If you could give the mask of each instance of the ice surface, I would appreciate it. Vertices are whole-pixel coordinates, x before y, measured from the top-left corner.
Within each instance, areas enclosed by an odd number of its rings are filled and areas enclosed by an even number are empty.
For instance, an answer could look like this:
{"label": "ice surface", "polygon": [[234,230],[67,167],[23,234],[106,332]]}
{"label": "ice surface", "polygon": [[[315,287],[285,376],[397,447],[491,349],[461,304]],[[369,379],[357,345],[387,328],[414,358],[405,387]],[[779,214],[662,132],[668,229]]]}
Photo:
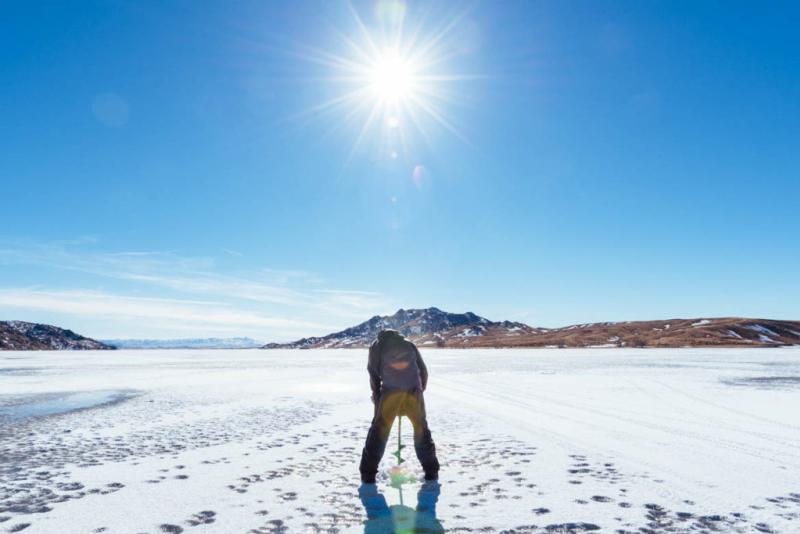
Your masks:
{"label": "ice surface", "polygon": [[[67,407],[49,415],[42,411],[0,421],[0,531],[35,533],[244,532],[386,532],[401,524],[460,532],[800,532],[800,349],[686,349],[422,350],[430,372],[427,411],[442,466],[440,485],[410,484],[401,494],[388,485],[392,436],[376,487],[360,487],[356,468],[371,414],[365,350],[223,350],[0,353],[0,404],[3,410],[23,406]],[[403,425],[405,443],[411,444],[410,425]],[[411,451],[408,466],[421,473]]]}

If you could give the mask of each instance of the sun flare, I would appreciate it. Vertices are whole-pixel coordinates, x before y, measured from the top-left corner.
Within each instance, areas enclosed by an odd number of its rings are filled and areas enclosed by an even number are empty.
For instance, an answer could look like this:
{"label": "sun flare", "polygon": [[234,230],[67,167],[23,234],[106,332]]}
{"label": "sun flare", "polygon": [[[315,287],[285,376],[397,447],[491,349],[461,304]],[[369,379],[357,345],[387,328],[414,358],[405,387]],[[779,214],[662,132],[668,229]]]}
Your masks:
{"label": "sun flare", "polygon": [[452,105],[459,103],[460,95],[453,87],[455,83],[472,77],[445,72],[452,59],[462,53],[463,41],[458,38],[458,23],[464,14],[442,18],[448,22],[432,26],[422,19],[411,21],[402,2],[395,0],[378,0],[377,13],[390,16],[377,19],[371,27],[351,5],[352,27],[347,24],[333,28],[342,46],[323,49],[307,49],[304,58],[321,66],[326,72],[318,79],[329,84],[325,89],[333,97],[315,105],[300,115],[316,119],[328,118],[333,136],[347,135],[347,128],[356,132],[350,156],[360,147],[366,146],[391,160],[408,154],[413,146],[430,143],[439,127],[465,141],[466,137],[448,115]]}

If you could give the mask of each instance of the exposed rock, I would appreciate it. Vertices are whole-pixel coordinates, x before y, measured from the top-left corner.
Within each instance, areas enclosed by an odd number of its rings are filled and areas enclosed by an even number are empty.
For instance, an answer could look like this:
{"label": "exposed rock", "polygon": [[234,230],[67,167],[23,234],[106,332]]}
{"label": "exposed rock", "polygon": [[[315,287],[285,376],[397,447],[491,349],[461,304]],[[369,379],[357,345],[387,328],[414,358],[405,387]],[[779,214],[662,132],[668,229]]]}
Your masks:
{"label": "exposed rock", "polygon": [[110,350],[116,347],[76,334],[72,331],[49,325],[19,321],[0,321],[0,350]]}

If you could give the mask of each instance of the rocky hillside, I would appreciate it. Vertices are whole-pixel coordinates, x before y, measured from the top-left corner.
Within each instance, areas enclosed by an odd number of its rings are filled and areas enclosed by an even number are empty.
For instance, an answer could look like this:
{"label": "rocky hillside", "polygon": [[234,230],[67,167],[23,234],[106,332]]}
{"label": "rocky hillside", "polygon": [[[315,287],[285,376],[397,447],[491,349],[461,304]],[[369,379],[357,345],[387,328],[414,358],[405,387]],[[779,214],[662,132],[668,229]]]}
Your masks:
{"label": "rocky hillside", "polygon": [[48,325],[18,321],[0,321],[0,350],[103,350],[114,349],[114,347],[77,334],[72,331]]}
{"label": "rocky hillside", "polygon": [[462,313],[449,313],[433,307],[424,309],[399,310],[391,316],[376,316],[356,326],[321,337],[311,337],[288,343],[269,343],[263,348],[340,348],[365,347],[369,345],[380,330],[388,328],[396,329],[418,344],[436,346],[468,346],[470,339],[484,336],[491,339],[534,334],[540,330],[520,323],[506,321],[494,322],[470,312]]}
{"label": "rocky hillside", "polygon": [[697,347],[710,346],[769,347],[791,345],[800,345],[800,321],[791,321],[739,318],[702,318],[698,319],[675,319],[669,320],[582,324],[541,331],[536,334],[503,339],[478,338],[470,346],[481,347],[501,346],[506,347]]}
{"label": "rocky hillside", "polygon": [[738,318],[677,319],[669,320],[582,324],[552,329],[532,327],[522,323],[506,321],[494,322],[469,312],[461,314],[448,313],[435,308],[402,310],[390,316],[376,316],[356,326],[321,337],[304,338],[294,342],[266,344],[263,348],[346,348],[367,347],[380,329],[395,328],[420,346],[457,347],[677,347],[695,346],[768,347],[791,345],[800,345],[800,321],[791,321]]}

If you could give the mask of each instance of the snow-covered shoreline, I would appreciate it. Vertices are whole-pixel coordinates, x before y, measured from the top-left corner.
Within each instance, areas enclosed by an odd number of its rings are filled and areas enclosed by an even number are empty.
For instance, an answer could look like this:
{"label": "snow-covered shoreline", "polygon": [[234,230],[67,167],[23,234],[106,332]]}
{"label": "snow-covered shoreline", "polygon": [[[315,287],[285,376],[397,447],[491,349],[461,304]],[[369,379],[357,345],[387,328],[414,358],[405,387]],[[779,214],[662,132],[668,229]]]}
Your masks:
{"label": "snow-covered shoreline", "polygon": [[[800,529],[800,410],[800,349],[692,349],[424,350],[431,377],[426,398],[430,422],[443,467],[435,517],[445,529],[456,531],[579,532],[588,530],[633,532],[645,527],[655,531],[790,532]],[[352,350],[139,350],[101,352],[7,352],[0,354],[0,410],[72,393],[130,391],[124,399],[54,415],[0,421],[0,531],[49,532],[293,532],[364,531],[366,515],[358,492],[357,463],[371,413],[364,355]],[[383,479],[377,486],[390,505],[400,496]],[[409,488],[405,501],[413,501],[417,489]]]}

